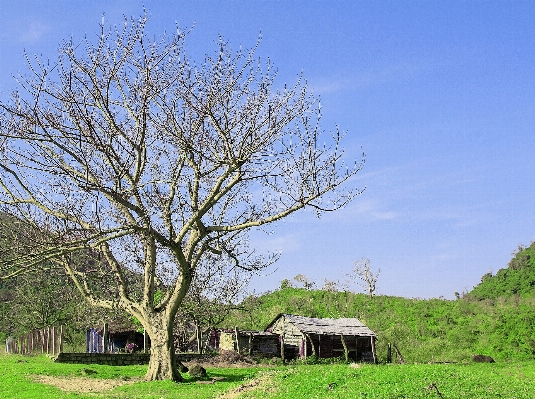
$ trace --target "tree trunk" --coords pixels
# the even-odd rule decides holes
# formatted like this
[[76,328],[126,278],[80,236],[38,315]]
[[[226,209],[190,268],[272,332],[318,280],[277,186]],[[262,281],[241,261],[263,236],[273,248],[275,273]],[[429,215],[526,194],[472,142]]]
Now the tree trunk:
[[182,382],[182,377],[179,371],[181,364],[176,358],[172,330],[172,323],[167,320],[167,317],[160,315],[160,317],[152,320],[148,332],[151,340],[150,353],[150,359],[148,369],[145,378],[146,381],[162,380],[171,380],[175,382]]

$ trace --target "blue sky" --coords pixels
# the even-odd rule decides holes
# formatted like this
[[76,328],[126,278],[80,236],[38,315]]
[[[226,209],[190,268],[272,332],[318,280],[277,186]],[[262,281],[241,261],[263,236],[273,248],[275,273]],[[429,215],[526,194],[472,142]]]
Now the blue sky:
[[140,16],[144,4],[151,17],[147,30],[156,35],[175,29],[175,20],[182,29],[196,25],[187,38],[187,52],[198,60],[215,50],[219,32],[235,46],[252,47],[261,33],[260,56],[270,58],[279,71],[279,83],[293,83],[302,71],[316,95],[321,96],[324,129],[328,132],[337,125],[347,133],[345,143],[348,158],[359,158],[362,146],[366,155],[366,165],[352,183],[367,190],[343,210],[317,218],[309,211],[300,212],[284,222],[273,226],[271,236],[253,234],[252,244],[260,250],[281,250],[283,255],[270,274],[255,278],[251,286],[258,292],[276,289],[282,280],[303,273],[321,287],[324,278],[343,281],[357,259],[368,257],[373,268],[380,268],[378,294],[425,298],[442,296],[453,300],[453,293],[472,289],[484,274],[507,266],[512,250],[535,239],[535,3],[531,1],[177,1],[40,1],[0,1],[0,96],[4,101],[15,84],[12,75],[27,71],[23,50],[55,60],[60,42],[72,35],[75,40],[97,33],[103,12],[108,23],[120,23],[123,15]]

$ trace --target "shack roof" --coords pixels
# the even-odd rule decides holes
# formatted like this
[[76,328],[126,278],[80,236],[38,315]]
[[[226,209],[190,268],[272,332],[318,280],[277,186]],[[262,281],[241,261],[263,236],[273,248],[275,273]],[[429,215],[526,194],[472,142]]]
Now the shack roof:
[[[240,336],[249,336],[251,335],[257,337],[261,336],[264,337],[278,337],[278,335],[274,333],[268,331],[248,330],[238,330]],[[235,330],[233,329],[220,329],[221,333],[235,334]]]
[[307,333],[329,335],[366,336],[375,336],[377,335],[359,320],[355,318],[340,318],[336,319],[332,318],[313,318],[287,314],[279,314],[270,324],[266,329],[267,332],[275,323],[279,318],[284,317],[286,321],[291,323],[299,329],[303,333]]

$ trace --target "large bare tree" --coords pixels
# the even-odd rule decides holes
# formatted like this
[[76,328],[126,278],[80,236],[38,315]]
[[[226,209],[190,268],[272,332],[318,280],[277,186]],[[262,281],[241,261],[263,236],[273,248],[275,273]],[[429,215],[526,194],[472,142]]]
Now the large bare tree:
[[[199,266],[210,256],[229,269],[240,268],[253,272],[272,262],[271,256],[259,257],[248,247],[247,231],[282,219],[307,206],[320,213],[341,208],[361,192],[347,181],[361,169],[363,158],[345,166],[338,128],[325,137],[319,126],[320,106],[300,76],[293,86],[277,86],[270,60],[263,62],[255,54],[257,45],[249,51],[235,51],[221,37],[216,51],[197,65],[190,60],[184,48],[185,34],[179,31],[156,38],[146,32],[146,15],[113,29],[103,25],[96,40],[66,41],[60,47],[58,60],[50,63],[38,57],[29,59],[29,74],[18,78],[20,88],[12,93],[12,99],[0,103],[0,210],[44,232],[29,250],[0,260],[4,279],[52,263],[62,266],[86,299],[95,306],[123,309],[141,322],[151,338],[151,356],[146,380],[164,379],[181,380],[174,354],[172,334],[173,322]],[[143,290],[131,289],[128,276],[133,272],[142,275]],[[96,290],[94,280],[108,281],[107,290]]]

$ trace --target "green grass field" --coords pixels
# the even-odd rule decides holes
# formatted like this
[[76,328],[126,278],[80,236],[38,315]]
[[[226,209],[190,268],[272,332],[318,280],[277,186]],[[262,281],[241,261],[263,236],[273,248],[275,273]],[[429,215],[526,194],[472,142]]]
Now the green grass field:
[[526,398],[535,399],[535,363],[523,363],[495,364],[422,364],[400,365],[337,365],[317,365],[290,367],[270,373],[270,383],[249,392],[242,397],[259,399],[266,398],[349,398],[383,399],[388,398],[445,398],[449,399],[504,398]]
[[200,384],[185,374],[185,382],[180,384],[168,382],[141,382],[147,366],[117,366],[58,364],[44,356],[28,357],[5,355],[0,357],[1,376],[0,385],[0,398],[115,398],[119,399],[172,398],[233,398],[282,398],[286,399],[301,398],[420,398],[471,399],[482,398],[535,399],[535,362],[520,362],[485,364],[419,364],[397,365],[295,365],[283,367],[227,368],[211,368],[207,370],[209,377],[225,377],[225,381],[219,381],[213,384]]

